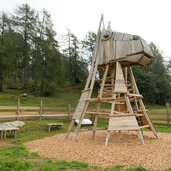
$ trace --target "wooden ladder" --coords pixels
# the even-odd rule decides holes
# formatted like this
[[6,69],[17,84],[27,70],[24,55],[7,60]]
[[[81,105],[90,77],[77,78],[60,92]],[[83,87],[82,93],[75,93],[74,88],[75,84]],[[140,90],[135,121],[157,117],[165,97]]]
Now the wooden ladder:
[[103,20],[103,16],[102,14],[100,21],[99,27],[97,35],[95,51],[94,53],[91,67],[84,90],[82,92],[79,102],[73,115],[72,120],[68,129],[68,131],[65,138],[67,139],[74,125],[75,120],[77,119],[79,120],[79,124],[78,124],[73,137],[73,140],[76,140],[77,136],[81,126],[83,120],[85,115],[85,112],[88,106],[90,97],[91,97],[95,81],[95,79],[98,67],[99,55],[98,49],[101,48],[102,48],[102,44],[100,44],[100,40],[101,36],[100,31],[101,33],[101,27],[104,21]]

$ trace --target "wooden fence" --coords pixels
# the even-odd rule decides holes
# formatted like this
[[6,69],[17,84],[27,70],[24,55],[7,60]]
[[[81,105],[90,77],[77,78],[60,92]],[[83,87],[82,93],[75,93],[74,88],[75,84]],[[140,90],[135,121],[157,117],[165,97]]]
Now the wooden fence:
[[[11,119],[15,120],[24,119],[31,119],[35,118],[39,119],[46,118],[58,117],[66,118],[69,120],[70,120],[75,110],[75,108],[71,108],[71,104],[66,107],[48,106],[43,105],[43,101],[41,100],[39,106],[25,106],[20,104],[20,99],[18,99],[18,104],[15,106],[0,106],[0,120],[6,120]],[[166,126],[171,126],[171,105],[167,104],[166,105],[166,110],[162,110],[162,112],[157,112],[159,111],[153,112],[149,112],[149,115],[152,121],[155,125]]]
[[63,117],[69,119],[70,119],[72,114],[75,109],[70,107],[72,106],[70,104],[66,107],[49,106],[45,106],[44,107],[42,99],[40,102],[40,105],[38,106],[25,106],[20,104],[20,99],[18,99],[18,104],[15,106],[0,106],[0,120],[6,120],[11,119],[15,120],[24,119],[31,119],[35,118],[42,119],[42,118]]
[[171,126],[171,105],[167,103],[166,106],[165,110],[164,110],[161,112],[156,111],[154,112],[149,112],[149,115],[152,121],[155,125],[164,126],[169,126],[167,127]]

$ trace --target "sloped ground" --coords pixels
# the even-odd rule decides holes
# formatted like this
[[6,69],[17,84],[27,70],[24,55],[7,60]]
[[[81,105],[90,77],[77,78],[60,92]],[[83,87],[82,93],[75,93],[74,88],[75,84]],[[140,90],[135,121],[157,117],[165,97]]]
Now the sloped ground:
[[135,132],[111,133],[111,137],[109,142],[109,146],[107,147],[104,146],[106,131],[97,131],[95,140],[91,140],[91,131],[81,132],[78,137],[78,142],[72,141],[72,134],[68,140],[64,140],[65,134],[58,135],[51,137],[46,138],[32,141],[25,143],[29,150],[33,152],[38,152],[42,156],[52,159],[70,161],[77,160],[77,161],[89,163],[91,165],[96,165],[104,167],[111,167],[119,164],[127,166],[142,166],[148,169],[153,170],[160,170],[165,169],[171,167],[171,134],[160,133],[160,139],[155,139],[153,134],[150,132],[144,132],[145,145],[141,145]]

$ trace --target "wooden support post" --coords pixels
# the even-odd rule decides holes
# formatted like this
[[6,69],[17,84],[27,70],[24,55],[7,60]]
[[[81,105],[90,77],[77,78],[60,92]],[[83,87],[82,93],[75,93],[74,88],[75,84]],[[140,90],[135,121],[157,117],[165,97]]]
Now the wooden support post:
[[72,129],[72,128],[74,125],[75,120],[73,118],[68,129],[68,131],[65,137],[65,139],[68,139],[68,137]]
[[108,142],[110,137],[110,131],[108,130],[106,137],[105,146],[108,146]]
[[20,98],[18,98],[17,109],[17,114],[16,112],[17,116],[17,121],[19,119],[19,115],[20,103]]
[[93,124],[93,129],[92,138],[94,141],[95,136],[96,128],[97,127],[98,115],[95,115],[94,123]]
[[125,79],[125,83],[127,86],[128,82],[128,77],[127,79],[128,75],[127,77],[128,73],[127,68],[126,66],[124,70]]
[[137,134],[142,145],[144,145],[144,140],[141,130],[139,130],[138,129]]
[[83,121],[85,112],[83,111],[84,112],[81,117],[77,126],[73,137],[73,141],[76,141],[77,136],[79,131],[81,127],[82,121]]
[[166,103],[166,107],[167,113],[166,111],[167,119],[167,125],[169,128],[170,124],[170,116],[169,107],[170,109],[169,103]]
[[68,108],[68,120],[70,120],[71,116],[71,105],[69,103]]
[[39,116],[40,121],[42,118],[42,112],[43,100],[41,99],[40,103]]

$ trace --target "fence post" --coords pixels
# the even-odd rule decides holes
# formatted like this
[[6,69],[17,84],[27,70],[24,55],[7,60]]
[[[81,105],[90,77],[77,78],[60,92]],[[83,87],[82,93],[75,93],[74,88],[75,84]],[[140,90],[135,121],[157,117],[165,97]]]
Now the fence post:
[[42,118],[42,110],[43,100],[41,99],[40,103],[39,116],[40,121]]
[[20,102],[20,98],[18,98],[17,109],[17,121],[19,117]]
[[69,103],[68,108],[68,120],[70,120],[71,110],[71,105]]
[[166,111],[167,119],[167,125],[169,128],[170,124],[170,118],[169,107],[169,103],[166,103],[166,107],[167,113]]

